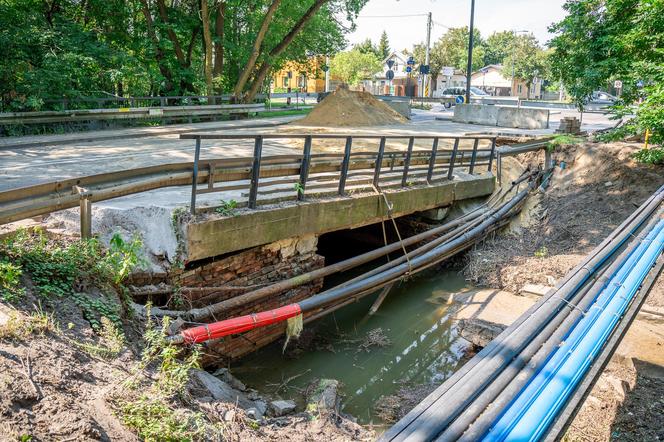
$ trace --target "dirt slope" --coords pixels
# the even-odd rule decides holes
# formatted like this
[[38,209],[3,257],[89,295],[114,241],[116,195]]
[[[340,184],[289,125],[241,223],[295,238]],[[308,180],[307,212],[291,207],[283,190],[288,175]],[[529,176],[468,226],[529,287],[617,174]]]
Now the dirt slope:
[[353,91],[339,87],[335,92],[328,96],[320,103],[303,119],[297,121],[293,124],[309,126],[334,126],[339,127],[376,126],[405,123],[406,119],[383,102],[377,99],[371,93]]

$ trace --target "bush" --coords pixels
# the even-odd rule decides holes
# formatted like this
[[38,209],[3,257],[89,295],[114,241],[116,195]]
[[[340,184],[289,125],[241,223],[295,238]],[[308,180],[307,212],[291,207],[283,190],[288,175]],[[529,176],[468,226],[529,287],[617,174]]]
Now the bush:
[[17,302],[24,293],[24,289],[20,286],[22,271],[21,267],[10,262],[0,261],[0,299],[6,302]]
[[654,164],[658,165],[660,164],[664,164],[664,148],[650,148],[648,149],[643,149],[633,154],[632,156],[637,162],[647,164]]

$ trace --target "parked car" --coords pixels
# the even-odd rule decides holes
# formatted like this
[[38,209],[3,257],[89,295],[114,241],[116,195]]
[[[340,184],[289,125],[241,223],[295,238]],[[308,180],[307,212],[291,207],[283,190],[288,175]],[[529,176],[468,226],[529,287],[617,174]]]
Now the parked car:
[[[444,106],[448,109],[450,108],[458,102],[465,102],[466,91],[466,87],[453,87],[444,89],[436,96],[439,98],[453,98],[454,102],[448,101],[444,102]],[[471,97],[489,96],[490,95],[476,87],[471,87],[470,90]]]

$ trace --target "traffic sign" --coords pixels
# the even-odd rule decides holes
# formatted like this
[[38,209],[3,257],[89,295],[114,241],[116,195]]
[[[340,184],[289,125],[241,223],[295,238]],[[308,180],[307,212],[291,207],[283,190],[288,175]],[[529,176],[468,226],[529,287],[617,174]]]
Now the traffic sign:
[[406,71],[407,73],[411,73],[412,72],[412,68],[410,65],[406,67]]
[[388,59],[386,63],[386,64],[390,70],[391,70],[391,69],[395,62],[393,59]]
[[321,69],[323,72],[327,72],[329,70],[329,66],[325,64],[324,63],[321,67]]
[[460,95],[455,97],[455,102],[458,104],[463,104],[465,101],[465,97]]
[[425,75],[430,73],[430,66],[428,65],[420,65],[419,67],[419,71],[421,74],[425,74]]
[[413,56],[409,56],[408,61],[407,59],[407,64],[411,66],[413,66],[415,63],[415,61]]
[[393,80],[394,76],[394,71],[390,70],[386,71],[386,73],[385,75],[387,80]]
[[448,77],[450,77],[454,75],[454,67],[443,67],[441,71],[442,75]]
[[614,87],[617,89],[621,89],[623,86],[623,82],[619,80],[616,80],[614,83]]

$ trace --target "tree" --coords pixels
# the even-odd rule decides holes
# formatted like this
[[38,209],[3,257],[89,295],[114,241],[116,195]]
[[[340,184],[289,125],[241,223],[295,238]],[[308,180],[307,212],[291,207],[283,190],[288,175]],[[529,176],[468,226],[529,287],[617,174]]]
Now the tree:
[[360,43],[354,45],[353,48],[363,53],[368,53],[376,55],[378,57],[380,57],[378,53],[377,48],[372,42],[371,39],[367,38],[367,39]]
[[[468,50],[470,33],[467,27],[461,27],[459,28],[451,28],[438,40],[434,44],[430,52],[431,59],[436,59],[436,63],[441,66],[452,66],[466,74],[468,59]],[[483,67],[484,50],[483,43],[479,30],[474,29],[474,41],[472,70],[475,71]],[[436,73],[440,72],[439,68]]]
[[500,32],[496,32],[490,35],[486,40],[484,44],[484,59],[483,61],[485,66],[495,64],[503,64],[507,58],[511,56],[516,35],[514,31],[504,31]]
[[535,79],[546,77],[549,64],[547,55],[539,45],[536,38],[532,35],[522,35],[516,37],[513,43],[512,51],[512,55],[505,60],[504,67],[504,73],[510,74],[514,77],[525,81],[528,89],[527,96],[529,99],[531,86]]
[[391,50],[389,44],[389,40],[386,31],[383,31],[380,38],[377,49],[377,55],[384,61],[390,54]]
[[373,53],[360,51],[357,47],[350,51],[342,52],[335,55],[330,61],[330,72],[332,77],[350,85],[357,85],[361,80],[369,78],[377,72],[381,70],[382,64],[380,59]]
[[633,132],[642,134],[647,130],[651,130],[653,143],[664,143],[664,53],[661,49],[664,45],[664,0],[569,0],[563,5],[568,14],[562,21],[551,26],[550,31],[556,34],[549,45],[553,48],[552,67],[554,76],[561,79],[569,93],[580,107],[593,91],[610,86],[613,81],[619,79],[623,82],[622,99],[623,107],[617,108],[622,116],[631,115],[634,111],[630,105],[639,98],[640,103],[636,109],[635,116],[628,125]]

